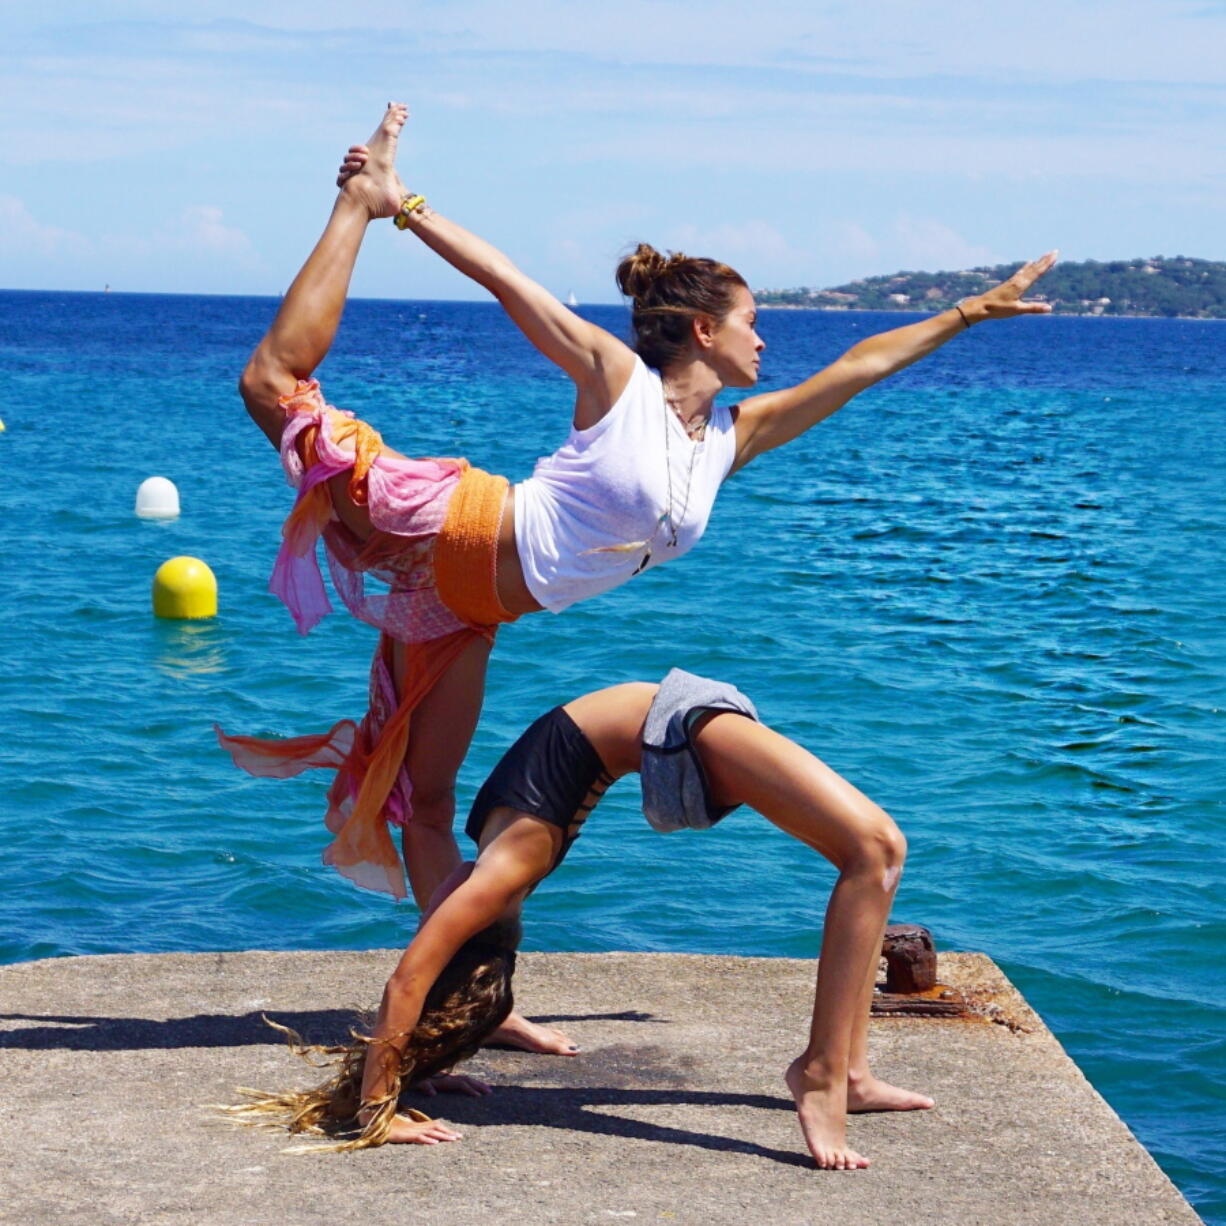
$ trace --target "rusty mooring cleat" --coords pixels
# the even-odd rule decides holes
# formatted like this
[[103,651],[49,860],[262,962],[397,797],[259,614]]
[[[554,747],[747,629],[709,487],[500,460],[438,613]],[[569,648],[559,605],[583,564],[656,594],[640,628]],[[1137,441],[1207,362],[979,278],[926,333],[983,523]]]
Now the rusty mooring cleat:
[[890,993],[909,994],[930,991],[936,984],[937,958],[931,933],[923,926],[911,924],[896,924],[885,927],[882,953],[887,963],[885,990]]
[[879,989],[874,993],[871,1012],[878,1016],[935,1016],[954,1017],[965,1015],[965,1002],[960,993],[937,982],[937,959],[932,936],[927,928],[912,924],[888,925],[884,933],[882,954],[886,962],[886,976],[883,991]]

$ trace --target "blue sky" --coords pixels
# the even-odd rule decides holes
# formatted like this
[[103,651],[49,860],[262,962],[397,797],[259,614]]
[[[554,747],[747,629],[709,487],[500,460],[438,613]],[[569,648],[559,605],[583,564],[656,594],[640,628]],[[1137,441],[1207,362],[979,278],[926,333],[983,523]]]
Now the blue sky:
[[[400,161],[403,179],[436,207],[495,242],[554,292],[612,302],[612,267],[636,240],[727,259],[755,286],[825,285],[902,268],[951,268],[1032,256],[1057,245],[1068,259],[1184,254],[1226,259],[1226,4],[1219,0],[1035,0],[1018,4],[758,0],[597,4],[547,0],[429,2],[161,0],[0,0],[0,287],[277,294],[286,286],[327,216],[335,166],[345,146],[368,135],[388,97],[409,101],[413,114]],[[481,294],[408,236],[383,223],[369,235],[352,291],[363,296],[466,298]]]

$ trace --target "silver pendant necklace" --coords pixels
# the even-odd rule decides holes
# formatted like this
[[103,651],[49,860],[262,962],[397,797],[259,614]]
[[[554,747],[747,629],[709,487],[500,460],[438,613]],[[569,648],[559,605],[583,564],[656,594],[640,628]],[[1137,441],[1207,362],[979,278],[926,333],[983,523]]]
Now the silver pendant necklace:
[[[673,516],[674,498],[671,458],[671,429],[669,417],[675,413],[664,394],[663,399],[665,438],[665,453],[667,488],[667,506],[658,518],[654,531],[645,543],[645,553],[632,574],[637,575],[647,567],[653,554],[652,546],[661,529],[667,524],[669,535],[664,543],[666,548],[678,548],[678,528],[683,521],[688,508],[692,486],[692,478],[699,445],[684,422],[680,423],[690,438],[691,452],[682,504],[678,513]],[[700,428],[705,430],[705,420]]]

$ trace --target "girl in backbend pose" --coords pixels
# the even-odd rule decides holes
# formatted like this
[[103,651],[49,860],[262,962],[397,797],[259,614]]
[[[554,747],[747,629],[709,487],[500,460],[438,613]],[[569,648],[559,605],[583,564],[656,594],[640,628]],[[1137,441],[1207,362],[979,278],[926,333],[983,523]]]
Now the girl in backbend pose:
[[[932,1107],[931,1099],[881,1082],[870,1073],[867,1050],[869,1011],[882,936],[903,865],[906,841],[883,811],[806,750],[759,723],[750,701],[732,687],[673,670],[660,686],[630,683],[588,694],[539,718],[504,756],[475,799],[466,830],[480,848],[475,864],[463,864],[444,882],[387,985],[373,1032],[345,1052],[337,1075],[313,1092],[268,1095],[250,1092],[251,1102],[230,1110],[241,1118],[285,1121],[293,1131],[333,1132],[357,1120],[361,1133],[335,1147],[348,1150],[390,1141],[429,1144],[460,1139],[444,1122],[397,1111],[401,1085],[421,1082],[471,1054],[511,1009],[511,982],[523,900],[561,861],[596,802],[616,777],[640,771],[645,815],[657,829],[706,828],[743,802],[830,860],[840,872],[826,912],[812,1021],[805,1048],[785,1072],[809,1150],[820,1168],[849,1169],[869,1165],[846,1141],[845,1117],[849,1110],[911,1110]],[[489,1088],[462,1077],[438,1087],[480,1093]]]
[[[335,586],[350,611],[383,631],[372,663],[369,710],[359,725],[344,719],[324,734],[274,742],[218,734],[239,764],[256,774],[283,777],[316,765],[336,769],[326,820],[335,837],[324,858],[360,885],[405,895],[403,871],[386,824],[400,825],[412,893],[423,908],[460,860],[452,830],[455,779],[480,713],[487,659],[498,624],[544,608],[556,612],[687,551],[701,536],[721,481],[758,455],[795,438],[873,384],[931,352],[975,322],[1049,310],[1021,297],[1055,260],[1050,254],[954,310],[866,339],[803,384],[747,398],[733,409],[715,403],[720,390],[755,385],[762,349],[752,295],[738,273],[717,261],[662,255],[643,244],[617,268],[618,285],[632,300],[636,351],[561,304],[490,246],[406,191],[394,168],[395,147],[408,110],[393,103],[367,146],[351,148],[337,180],[342,187],[326,227],[241,376],[240,388],[249,413],[280,452],[299,499],[287,520],[272,583],[304,634],[329,608],[314,551],[322,534]],[[458,460],[414,460],[390,448],[370,426],[327,406],[311,376],[333,341],[365,228],[375,218],[391,218],[496,297],[531,342],[574,380],[574,420],[568,440],[517,487]],[[569,1050],[562,1036],[514,1020],[502,1039],[551,1050]],[[368,573],[387,583],[386,593],[365,591]]]

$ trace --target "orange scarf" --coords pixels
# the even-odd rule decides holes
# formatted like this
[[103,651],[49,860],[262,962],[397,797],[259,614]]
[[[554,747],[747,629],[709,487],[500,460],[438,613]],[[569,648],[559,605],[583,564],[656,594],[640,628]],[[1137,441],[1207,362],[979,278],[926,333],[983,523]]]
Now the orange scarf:
[[[467,465],[452,495],[444,524],[434,543],[435,580],[440,598],[468,626],[436,639],[405,645],[406,666],[395,709],[381,723],[373,706],[360,725],[345,719],[324,734],[277,740],[216,734],[238,765],[258,776],[286,777],[312,767],[331,767],[338,772],[329,792],[328,826],[335,836],[322,858],[359,886],[386,891],[399,899],[407,896],[403,867],[383,811],[405,765],[413,712],[474,639],[482,637],[492,642],[498,625],[515,619],[498,601],[496,578],[498,537],[508,481]],[[366,477],[383,444],[378,433],[361,421],[335,412],[328,423],[337,442],[354,437],[355,461],[347,492],[356,504],[367,502]],[[286,523],[285,538],[310,531],[316,536],[333,514],[329,484],[324,480],[303,494]],[[380,638],[373,672],[392,678],[392,639],[385,633]],[[304,432],[301,448],[307,472],[317,461],[315,426]]]

